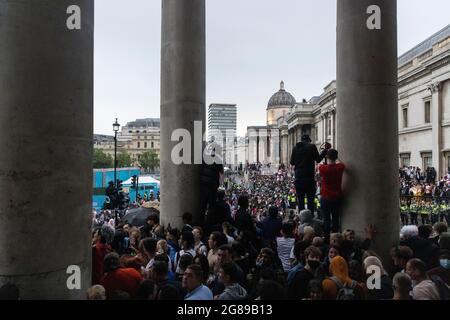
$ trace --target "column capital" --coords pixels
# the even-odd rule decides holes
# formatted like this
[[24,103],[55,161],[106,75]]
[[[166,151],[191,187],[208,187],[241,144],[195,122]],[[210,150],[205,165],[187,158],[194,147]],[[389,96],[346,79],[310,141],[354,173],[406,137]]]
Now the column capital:
[[442,91],[443,87],[442,82],[435,82],[427,86],[427,89],[432,93],[437,93]]

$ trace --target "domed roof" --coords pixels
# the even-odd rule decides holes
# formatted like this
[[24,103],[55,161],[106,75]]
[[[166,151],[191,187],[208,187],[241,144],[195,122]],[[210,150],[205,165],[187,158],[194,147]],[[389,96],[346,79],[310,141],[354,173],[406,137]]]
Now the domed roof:
[[280,90],[273,95],[270,99],[268,103],[268,108],[278,106],[293,106],[297,103],[295,99],[290,93],[285,90],[283,81],[281,81],[280,86]]

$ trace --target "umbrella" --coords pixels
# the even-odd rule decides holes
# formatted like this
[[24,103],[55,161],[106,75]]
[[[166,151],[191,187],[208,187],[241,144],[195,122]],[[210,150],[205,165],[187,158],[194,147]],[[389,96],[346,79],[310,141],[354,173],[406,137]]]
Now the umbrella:
[[159,211],[157,209],[153,208],[149,208],[139,207],[141,208],[130,209],[127,214],[123,217],[122,221],[126,222],[124,223],[129,223],[134,226],[139,227],[144,226],[146,223],[146,219],[150,216],[154,214],[155,214],[159,215]]

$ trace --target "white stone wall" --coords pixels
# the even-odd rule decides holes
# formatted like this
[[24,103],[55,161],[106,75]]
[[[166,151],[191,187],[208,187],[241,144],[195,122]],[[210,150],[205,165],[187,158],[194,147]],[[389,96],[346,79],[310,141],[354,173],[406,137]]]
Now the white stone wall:
[[[450,122],[450,80],[446,81],[443,85],[442,96],[443,110],[443,122]],[[450,144],[449,146],[446,148],[450,148]],[[450,66],[447,67],[450,68]]]
[[278,107],[273,107],[267,110],[267,125],[276,125],[279,118],[282,117],[286,116],[289,112],[290,111],[290,107],[282,106]]

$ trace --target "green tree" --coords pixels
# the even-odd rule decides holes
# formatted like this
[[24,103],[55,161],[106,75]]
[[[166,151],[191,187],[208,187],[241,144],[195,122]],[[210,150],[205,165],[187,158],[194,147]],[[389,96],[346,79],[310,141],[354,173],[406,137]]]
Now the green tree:
[[112,156],[103,152],[102,150],[98,149],[94,149],[93,158],[93,167],[96,169],[110,168],[113,167],[113,160]]
[[132,161],[131,156],[125,151],[123,151],[117,154],[117,160],[118,164],[117,165],[119,168],[130,167],[132,166]]
[[155,171],[155,169],[159,168],[160,162],[158,156],[154,150],[150,150],[145,152],[140,156],[140,158],[139,162],[141,167],[143,168],[145,172]]

